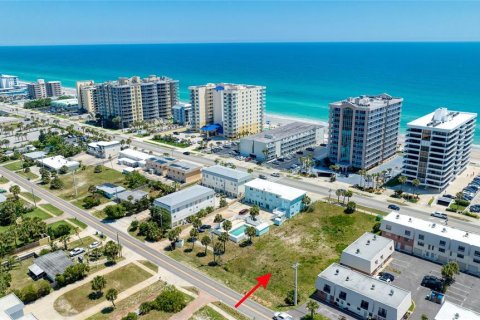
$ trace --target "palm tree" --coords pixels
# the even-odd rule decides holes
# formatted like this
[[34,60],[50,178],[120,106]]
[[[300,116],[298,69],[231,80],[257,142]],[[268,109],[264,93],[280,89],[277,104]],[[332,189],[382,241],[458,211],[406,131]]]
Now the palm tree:
[[201,239],[201,244],[205,246],[205,257],[207,254],[208,245],[210,245],[211,241],[210,237],[206,235]]
[[254,221],[255,219],[256,221],[256,216],[258,216],[260,211],[259,207],[256,205],[252,207],[251,207],[250,211],[250,215]]
[[252,243],[253,243],[253,238],[256,234],[256,229],[252,226],[247,226],[245,230],[245,234],[249,237],[249,242]]
[[337,197],[337,203],[340,203],[339,199],[340,197],[341,195],[342,197],[343,191],[342,189],[337,189],[335,192],[335,193]]
[[232,226],[232,222],[229,220],[225,220],[222,225],[223,229],[228,233],[231,230]]
[[413,188],[413,193],[415,196],[415,192],[420,184],[420,180],[418,179],[414,179],[413,181],[412,179],[412,183],[411,181]]
[[109,288],[106,294],[106,299],[111,302],[112,302],[113,308],[115,308],[115,300],[117,299],[118,295],[118,291],[114,288]]
[[18,195],[20,194],[21,190],[19,186],[18,185],[14,185],[12,186],[11,186],[9,190],[13,195],[16,200],[18,200]]
[[306,304],[306,308],[310,311],[311,315],[311,319],[314,319],[315,311],[318,309],[319,305],[316,301],[312,300],[308,300],[310,301]]
[[70,234],[64,234],[66,235],[62,235],[59,239],[62,243],[63,241],[64,249],[64,250],[68,250],[68,248],[67,244],[70,239],[71,239]]
[[226,243],[228,240],[229,239],[228,232],[223,232],[219,235],[218,240],[223,243],[223,251],[225,254],[226,250]]
[[192,228],[190,231],[189,236],[190,234],[190,240],[192,243],[192,251],[194,250],[194,246],[196,241],[196,237],[198,236],[198,230],[196,228]]
[[350,202],[350,198],[353,196],[353,192],[350,190],[346,190],[344,194],[344,197],[347,197],[347,202]]
[[221,255],[222,253],[222,244],[220,242],[216,242],[214,245],[213,249],[214,253],[213,255],[214,261],[212,262],[216,263],[216,257]]
[[107,282],[104,276],[96,276],[92,279],[91,283],[91,287],[93,291],[95,291],[97,296],[101,296],[102,292],[102,291],[106,286]]
[[403,186],[406,182],[407,181],[407,177],[401,175],[398,177],[398,181],[401,185],[401,190],[403,193]]

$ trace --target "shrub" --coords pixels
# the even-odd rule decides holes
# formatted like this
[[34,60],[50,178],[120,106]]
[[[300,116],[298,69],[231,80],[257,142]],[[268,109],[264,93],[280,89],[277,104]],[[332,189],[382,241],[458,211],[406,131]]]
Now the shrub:
[[89,195],[83,199],[83,204],[82,206],[86,209],[90,209],[94,207],[99,205],[101,202],[98,196],[93,195]]
[[[294,305],[294,290],[290,290],[287,294],[287,297],[285,299],[285,303],[289,305]],[[297,294],[297,305],[300,300],[299,301],[299,297]]]
[[30,303],[42,297],[47,295],[51,292],[51,288],[49,282],[45,280],[40,280],[36,282],[28,285],[20,289],[15,291],[15,293],[23,303]]
[[83,263],[77,263],[77,264],[67,267],[63,274],[59,274],[55,277],[55,281],[57,282],[58,287],[62,287],[75,282],[84,278],[89,270],[89,267]]
[[138,319],[138,315],[136,313],[132,312],[131,312],[126,315],[128,316],[123,317],[122,320],[136,320]]
[[136,231],[138,229],[139,223],[137,220],[133,220],[130,225],[130,231]]
[[103,166],[101,165],[96,165],[94,169],[94,173],[101,173],[103,170]]
[[172,313],[176,313],[182,310],[187,304],[184,294],[172,286],[167,286],[154,301],[155,310]]
[[45,248],[41,250],[39,254],[41,256],[47,254],[51,252],[51,250]]
[[50,185],[50,189],[57,190],[59,190],[64,188],[64,184],[62,180],[61,180],[57,177],[55,177],[55,178],[51,180]]
[[380,231],[381,222],[376,222],[372,228],[372,233],[379,233]]
[[144,315],[149,313],[150,311],[154,309],[154,305],[153,302],[144,302],[140,305],[139,309],[140,315]]
[[460,206],[466,207],[471,203],[467,200],[461,199],[457,199],[456,198],[455,203]]
[[65,235],[70,234],[72,228],[69,224],[63,223],[61,224],[60,224],[55,227],[49,226],[47,229],[47,233],[51,238],[56,239],[60,237]]
[[475,213],[472,213],[468,211],[465,211],[465,215],[471,217],[478,219],[479,217],[479,215]]
[[126,209],[123,205],[119,204],[115,204],[117,205],[111,205],[107,206],[104,210],[104,212],[108,217],[110,219],[118,219],[126,216]]

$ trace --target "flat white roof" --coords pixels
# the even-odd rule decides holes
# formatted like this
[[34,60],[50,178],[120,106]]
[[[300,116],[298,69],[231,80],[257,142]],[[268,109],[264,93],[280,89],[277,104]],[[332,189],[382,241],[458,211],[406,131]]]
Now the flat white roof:
[[93,142],[88,144],[88,146],[93,147],[101,146],[106,147],[111,146],[118,145],[121,143],[118,141],[96,141],[98,142]]
[[[433,112],[419,118],[408,123],[407,126],[412,127],[422,128],[443,131],[448,131],[453,130],[467,122],[477,117],[477,113],[461,112],[448,110],[445,108],[439,108]],[[435,121],[434,117],[436,113],[438,117],[439,121]],[[440,116],[443,112],[444,116]]]
[[149,155],[149,154],[132,149],[127,149],[123,150],[120,152],[120,156],[123,157],[129,158],[133,160],[139,161],[140,160],[146,160],[154,157],[153,155]]
[[452,303],[448,301],[445,301],[435,317],[434,320],[480,320],[480,314],[473,311]]
[[342,251],[345,253],[370,261],[381,251],[385,248],[390,245],[393,247],[393,240],[368,232],[366,232]]
[[286,200],[293,200],[306,194],[306,191],[291,187],[272,182],[267,180],[257,178],[245,184],[245,187],[250,187],[268,192],[269,193],[275,194]]
[[202,172],[206,173],[210,173],[219,176],[230,179],[230,180],[234,180],[239,181],[237,180],[247,179],[251,177],[251,175],[247,172],[219,165],[215,165],[210,167],[204,168],[203,167]]
[[[398,308],[402,303],[411,293],[408,291],[401,288],[356,271],[336,263],[333,263],[318,275],[319,278],[322,278],[344,288],[376,301],[394,308]],[[321,290],[323,288],[316,288]]]
[[57,170],[64,166],[68,167],[77,166],[79,165],[79,162],[69,160],[60,155],[52,157],[51,157],[38,160],[38,162],[47,166],[53,168]]
[[389,222],[411,228],[428,233],[434,234],[442,237],[471,245],[480,246],[480,235],[451,227],[445,225],[440,223],[432,222],[402,214],[393,211],[382,219],[386,222]]

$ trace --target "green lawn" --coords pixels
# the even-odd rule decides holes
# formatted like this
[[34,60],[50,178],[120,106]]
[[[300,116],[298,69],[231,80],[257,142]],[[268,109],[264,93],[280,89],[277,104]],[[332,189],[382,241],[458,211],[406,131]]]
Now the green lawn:
[[[164,287],[165,283],[161,281],[158,281],[120,301],[116,302],[116,307],[114,310],[111,308],[105,308],[100,312],[86,319],[88,320],[98,320],[119,319],[128,313],[136,310],[142,302],[149,301],[155,299]],[[160,320],[167,319],[172,315],[165,313],[163,318],[159,318]],[[143,320],[143,316],[139,318]]]
[[60,225],[63,224],[67,225],[72,228],[70,234],[73,234],[74,232],[72,225],[68,223],[64,220],[60,220],[62,221],[58,221],[47,225],[47,229],[49,227],[55,228]]
[[344,214],[343,208],[322,202],[312,204],[313,212],[302,213],[278,227],[272,225],[269,233],[254,239],[254,245],[242,247],[232,242],[227,243],[226,253],[220,257],[222,262],[220,266],[209,266],[213,258],[210,250],[206,258],[201,255],[204,251],[203,246],[196,245],[194,252],[188,252],[192,245],[187,244],[185,248],[179,249],[168,253],[175,259],[189,263],[198,269],[218,279],[239,292],[247,291],[256,284],[255,278],[268,272],[273,274],[267,290],[258,290],[252,298],[268,307],[277,309],[284,306],[284,300],[293,283],[293,271],[291,267],[297,261],[301,265],[299,273],[299,288],[301,303],[305,302],[308,296],[314,292],[314,285],[317,275],[329,265],[334,262],[339,262],[341,251],[366,231],[371,231],[375,221],[375,216],[357,212],[353,214]]
[[9,170],[13,171],[17,171],[22,169],[22,166],[23,162],[19,160],[19,161],[10,162],[10,163],[4,165],[4,167],[8,169]]
[[26,217],[38,217],[43,220],[45,220],[51,218],[52,218],[52,216],[46,212],[41,209],[37,207],[32,211],[25,214],[23,215]]
[[34,258],[32,257],[30,258],[22,261],[16,264],[10,272],[12,278],[10,290],[19,289],[24,287],[25,286],[34,282],[30,276],[28,274],[28,267],[33,264],[33,262]]
[[238,320],[249,320],[249,318],[245,316],[236,310],[228,306],[221,302],[217,301],[213,302],[213,304],[221,309]]
[[21,192],[20,194],[28,200],[32,202],[34,202],[34,199],[37,203],[38,202],[41,200],[38,196],[34,196],[32,193],[28,192]]
[[[97,208],[95,207],[94,207],[90,209],[85,209],[83,205],[84,204],[83,199],[85,198],[81,198],[81,199],[76,200],[71,203],[73,204],[79,208],[85,210],[89,210]],[[112,200],[102,196],[100,196],[99,199],[100,199],[100,203],[99,206],[108,202],[112,202]]]
[[55,215],[55,216],[59,216],[63,214],[64,212],[61,210],[50,204],[42,204],[39,206],[51,213]]
[[152,139],[151,141],[158,144],[165,145],[182,148],[186,148],[190,146],[189,144],[176,142],[168,141],[161,139]]
[[6,178],[2,176],[0,178],[0,184],[5,184],[9,182],[10,181]]
[[72,239],[77,239],[73,241],[67,244],[69,249],[70,250],[77,247],[82,247],[86,248],[92,243],[97,240],[90,236],[82,237],[84,238],[79,239],[75,236],[76,237],[72,237]]
[[[55,310],[63,316],[70,316],[78,314],[99,303],[105,301],[105,295],[103,295],[99,298],[91,300],[90,295],[92,292],[90,283],[86,283],[81,286],[67,292],[59,297],[54,303]],[[115,270],[109,273],[104,276],[106,280],[107,284],[106,288],[116,288],[119,293],[151,277],[151,274],[131,262],[130,264]]]
[[17,171],[16,173],[30,180],[35,180],[39,178],[39,176],[32,172],[25,173],[23,170],[19,170],[21,171]]
[[86,224],[79,220],[75,218],[68,218],[68,222],[69,221],[75,225],[82,229],[84,229],[88,226]]
[[377,209],[375,209],[367,207],[360,205],[356,204],[357,209],[373,213],[378,214],[384,216],[388,215],[389,212]]
[[140,260],[139,262],[148,268],[155,272],[158,272],[158,266],[150,261],[146,260]]
[[203,307],[193,314],[189,319],[190,320],[228,320],[225,317],[210,307],[208,306],[203,306]]
[[[56,195],[66,200],[80,199],[88,195],[88,189],[90,185],[98,185],[104,183],[111,183],[121,185],[124,183],[124,175],[120,172],[107,167],[104,167],[102,172],[98,173],[94,173],[94,166],[89,166],[84,170],[80,170],[75,173],[75,179],[77,187],[78,197],[75,193],[73,172],[63,175],[59,175],[64,184],[64,188],[60,190],[50,190]],[[49,185],[46,185],[45,188],[49,188]]]

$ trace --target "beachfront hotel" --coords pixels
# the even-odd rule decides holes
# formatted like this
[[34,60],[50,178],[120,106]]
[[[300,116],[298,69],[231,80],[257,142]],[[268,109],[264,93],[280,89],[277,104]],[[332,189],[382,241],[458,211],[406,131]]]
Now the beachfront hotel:
[[95,98],[96,96],[97,111],[105,119],[112,119],[116,117],[120,117],[120,123],[121,127],[129,127],[133,121],[153,120],[160,118],[169,119],[172,114],[172,108],[178,101],[178,80],[173,80],[166,77],[157,77],[153,75],[143,79],[137,76],[130,78],[120,78],[116,81],[110,81],[96,85]]
[[172,107],[172,110],[173,122],[177,124],[184,125],[188,125],[192,123],[192,108],[190,103],[178,102],[180,103],[178,103]]
[[45,86],[46,90],[47,97],[58,97],[62,95],[62,91],[61,82],[59,81],[47,81]]
[[344,171],[349,168],[360,169],[369,169],[381,163],[394,155],[397,149],[400,121],[400,116],[403,98],[395,98],[387,94],[381,94],[374,96],[362,96],[351,98],[330,104],[329,129],[329,159],[340,166]]
[[10,75],[4,74],[0,74],[0,89],[12,89],[19,85],[18,78],[17,76]]
[[28,83],[27,86],[28,97],[31,99],[38,99],[50,97],[57,97],[62,95],[62,89],[60,81],[50,81],[46,82],[42,79],[38,79],[36,82]]
[[265,92],[266,88],[262,86],[238,84],[232,84],[222,83],[216,84],[208,83],[210,84],[189,87],[193,114],[192,123],[195,130],[203,131],[221,133],[226,137],[232,139],[249,134],[254,134],[262,131],[265,121]]
[[84,110],[91,114],[96,114],[97,112],[96,91],[95,84],[93,80],[86,80],[84,81],[77,81],[76,85],[76,89],[79,109],[80,108]]
[[476,113],[471,113],[454,111],[450,111],[445,108],[440,108],[433,112],[408,123],[404,153],[403,174],[410,181],[418,178],[421,186],[442,190],[446,188],[450,182],[465,170],[470,158],[477,115]]
[[240,139],[239,150],[241,155],[248,156],[254,156],[256,160],[267,161],[277,158],[286,156],[309,147],[315,147],[324,142],[324,134],[325,128],[321,125],[299,122],[292,122],[274,129],[259,133],[246,137]]

